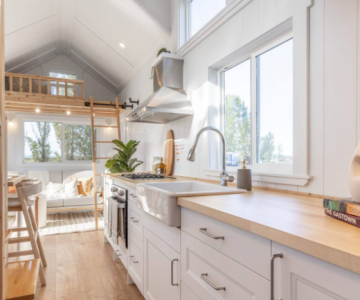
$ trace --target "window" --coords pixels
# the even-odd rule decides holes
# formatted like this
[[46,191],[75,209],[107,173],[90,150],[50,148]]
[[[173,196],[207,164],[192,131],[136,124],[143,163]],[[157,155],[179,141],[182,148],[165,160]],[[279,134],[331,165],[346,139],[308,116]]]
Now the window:
[[257,163],[284,163],[291,164],[293,159],[293,61],[293,51],[293,41],[289,40],[280,45],[261,54],[256,57],[256,92],[257,112],[256,116],[257,134],[257,141],[256,145],[257,157]]
[[222,86],[223,130],[226,142],[226,166],[235,167],[244,159],[257,171],[270,172],[289,172],[293,162],[293,40],[289,37],[256,52],[252,53],[240,61],[221,70]]
[[[92,158],[92,147],[91,126],[87,125],[68,124],[48,122],[24,122],[24,163],[32,163],[37,162],[41,163],[52,162],[77,161],[90,161]],[[97,132],[95,128],[95,140],[96,138]]]
[[188,38],[191,38],[195,34],[224,8],[229,1],[225,0],[188,0]]
[[24,152],[24,163],[41,162],[61,162],[61,139],[57,139],[57,133],[56,128],[62,125],[58,123],[44,122],[24,122],[24,142],[25,147]]
[[[63,73],[57,72],[51,72],[53,71],[49,72],[49,77],[53,77],[61,79],[67,79],[76,80],[77,76],[74,74]],[[71,97],[75,96],[74,95],[74,84],[72,83],[68,83],[67,86],[67,95]],[[56,81],[51,81],[50,84],[50,89],[51,95],[57,95],[57,90]],[[59,82],[59,95],[64,96],[66,95],[65,90],[65,82]]]
[[251,68],[250,59],[247,60],[229,69],[224,72],[224,129],[226,144],[226,166],[238,166],[240,161],[241,160],[246,159],[248,163],[250,163],[251,151],[251,114],[250,110],[251,104]]

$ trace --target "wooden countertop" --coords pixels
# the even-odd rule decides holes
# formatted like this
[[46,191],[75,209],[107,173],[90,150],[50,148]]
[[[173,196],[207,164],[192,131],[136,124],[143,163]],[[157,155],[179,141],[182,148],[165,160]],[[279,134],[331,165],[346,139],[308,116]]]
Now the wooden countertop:
[[245,194],[231,195],[177,198],[179,205],[245,230],[313,256],[351,271],[360,274],[360,229],[325,215],[322,205],[322,199],[278,192],[254,190]]

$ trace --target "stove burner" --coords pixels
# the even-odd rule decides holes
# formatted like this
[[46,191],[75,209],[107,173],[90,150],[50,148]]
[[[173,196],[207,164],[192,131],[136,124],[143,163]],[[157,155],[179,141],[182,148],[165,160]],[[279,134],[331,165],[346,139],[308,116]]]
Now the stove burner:
[[127,179],[134,179],[132,180],[141,179],[162,179],[166,178],[166,176],[158,174],[144,173],[131,173],[127,174],[123,174],[119,176],[126,178]]

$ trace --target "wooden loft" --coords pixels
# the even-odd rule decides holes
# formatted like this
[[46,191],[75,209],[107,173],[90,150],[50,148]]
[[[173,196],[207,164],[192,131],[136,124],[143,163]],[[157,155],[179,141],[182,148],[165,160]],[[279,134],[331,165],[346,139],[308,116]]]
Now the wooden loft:
[[[71,115],[90,115],[91,111],[90,104],[90,100],[85,100],[84,89],[84,80],[78,80],[39,76],[27,74],[5,73],[5,109],[9,111],[30,112],[36,112],[37,109],[44,113],[65,114],[70,111]],[[97,116],[114,117],[117,109],[121,114],[122,110],[117,108],[115,102],[105,101],[94,101],[93,113]],[[118,104],[120,107],[123,103]]]

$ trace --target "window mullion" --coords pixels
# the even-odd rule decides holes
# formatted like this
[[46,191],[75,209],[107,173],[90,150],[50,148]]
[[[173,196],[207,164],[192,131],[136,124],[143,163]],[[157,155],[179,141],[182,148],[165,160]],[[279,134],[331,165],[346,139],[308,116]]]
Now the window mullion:
[[66,161],[65,156],[65,140],[64,125],[65,124],[61,123],[61,152],[62,162],[65,162]]

